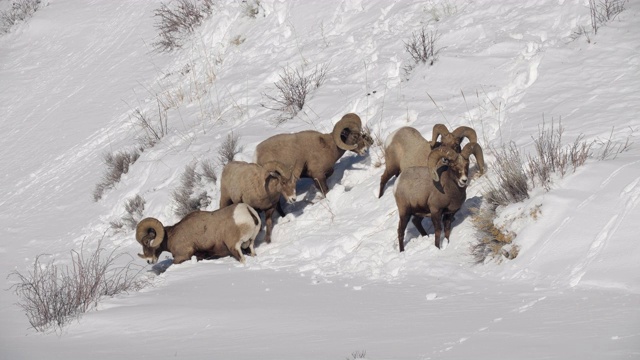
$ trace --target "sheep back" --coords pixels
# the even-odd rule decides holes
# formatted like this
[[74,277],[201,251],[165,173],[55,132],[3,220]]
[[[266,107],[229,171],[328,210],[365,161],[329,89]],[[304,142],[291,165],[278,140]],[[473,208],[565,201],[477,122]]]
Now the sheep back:
[[330,134],[323,134],[319,132],[310,130],[300,132],[291,134],[281,134],[275,135],[263,141],[256,147],[255,158],[256,163],[263,165],[270,161],[279,161],[289,167],[293,167],[293,175],[297,178],[315,178],[321,176],[332,169],[335,164],[345,151],[337,147]]
[[244,243],[255,238],[260,230],[260,219],[256,212],[245,204],[237,204],[214,211],[195,211],[188,214],[176,225],[165,228],[169,239],[168,250],[174,255],[174,263],[178,263],[188,259],[195,254],[205,253],[213,257],[222,257],[231,255],[238,258],[233,249],[239,248],[238,243]]
[[238,161],[233,161],[226,164],[221,175],[220,188],[220,209],[231,204],[244,203],[258,210],[264,210],[272,207],[279,199],[281,193],[275,192],[268,193],[265,189],[265,182],[268,176],[268,172],[261,166],[257,164]]

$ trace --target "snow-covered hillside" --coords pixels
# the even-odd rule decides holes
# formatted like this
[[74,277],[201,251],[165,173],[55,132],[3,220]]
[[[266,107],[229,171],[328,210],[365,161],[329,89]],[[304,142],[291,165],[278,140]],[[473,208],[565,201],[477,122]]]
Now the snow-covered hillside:
[[[0,304],[0,359],[95,358],[345,359],[365,351],[368,359],[552,358],[621,359],[640,357],[640,246],[637,222],[640,217],[640,151],[636,141],[640,125],[640,4],[632,0],[618,17],[587,37],[575,33],[590,26],[588,1],[550,0],[519,1],[261,0],[255,18],[245,11],[257,2],[220,1],[182,49],[167,54],[154,51],[156,1],[93,1],[47,0],[33,16],[0,37],[0,166],[5,169],[0,186],[0,276],[5,279]],[[382,150],[375,144],[365,157],[347,151],[329,179],[330,192],[323,199],[309,180],[298,183],[298,203],[284,207],[288,214],[276,222],[271,245],[257,241],[257,256],[243,265],[231,258],[173,265],[160,275],[148,271],[149,285],[141,291],[104,299],[97,308],[57,333],[36,333],[16,303],[11,272],[28,272],[39,253],[64,265],[71,250],[101,242],[107,250],[127,253],[151,270],[136,254],[141,251],[132,230],[114,230],[110,224],[125,215],[125,201],[139,194],[146,202],[144,213],[171,225],[178,221],[172,196],[187,166],[218,159],[218,148],[233,131],[243,148],[235,158],[251,162],[256,144],[271,135],[310,129],[328,132],[345,113],[356,112],[379,141],[401,126],[412,125],[429,138],[435,123],[476,128],[489,173],[472,181],[466,202],[454,224],[450,245],[443,251],[433,246],[433,229],[425,239],[409,224],[404,254],[397,251],[397,210],[391,190],[378,200]],[[513,141],[523,154],[534,152],[533,135],[552,122],[561,121],[567,145],[583,134],[597,154],[607,141],[632,144],[628,150],[606,160],[590,159],[583,167],[554,182],[549,192],[534,188],[529,199],[504,210],[517,232],[518,258],[476,265],[469,248],[477,240],[468,209],[480,204],[499,147]],[[158,118],[158,99],[166,106],[167,135],[145,150],[118,183],[94,202],[94,190],[104,173],[103,154],[137,149],[146,132],[136,122],[136,111]],[[300,113],[281,124],[269,101],[283,68],[308,70],[326,68],[326,81],[311,93]],[[410,58],[403,44],[422,28],[438,33],[439,58],[432,66],[420,65],[407,74]],[[218,206],[218,185],[203,181],[213,211]],[[536,216],[518,216],[536,208]]]

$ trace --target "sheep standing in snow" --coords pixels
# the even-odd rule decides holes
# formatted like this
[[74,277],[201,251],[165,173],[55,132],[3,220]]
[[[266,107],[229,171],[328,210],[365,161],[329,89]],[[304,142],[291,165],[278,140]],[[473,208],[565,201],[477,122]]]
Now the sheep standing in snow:
[[[418,130],[412,127],[401,127],[389,135],[386,140],[384,146],[385,169],[380,179],[379,197],[382,197],[386,183],[394,176],[398,176],[405,169],[415,166],[428,166],[428,158],[431,150],[441,146],[449,147],[459,153],[461,152],[461,143],[464,138],[468,138],[470,143],[477,143],[477,139],[476,132],[471,128],[464,126],[456,128],[453,132],[449,132],[445,125],[441,124],[436,124],[433,128],[432,142],[430,142],[423,137]],[[478,164],[481,174],[484,170],[484,162],[478,159]],[[436,141],[441,137],[441,142]]]
[[195,211],[188,214],[179,222],[171,226],[165,226],[158,220],[154,218],[145,218],[138,223],[136,230],[136,240],[143,246],[143,253],[138,255],[150,264],[157,263],[159,255],[164,251],[170,252],[174,256],[173,264],[180,264],[195,255],[199,258],[232,256],[244,264],[245,260],[242,249],[249,249],[251,256],[255,256],[254,241],[261,227],[260,218],[256,211],[246,204],[237,204],[215,211]]
[[266,232],[265,241],[270,244],[273,224],[273,212],[277,209],[280,215],[284,216],[279,202],[281,195],[289,203],[294,202],[296,197],[296,177],[292,175],[293,168],[288,169],[278,161],[271,161],[261,165],[238,161],[232,161],[225,166],[221,175],[220,196],[220,208],[239,203],[247,204],[259,212],[263,211],[265,215]]
[[427,232],[421,224],[422,218],[430,216],[435,229],[435,246],[441,249],[441,232],[444,224],[445,240],[449,241],[454,215],[461,207],[466,199],[466,188],[468,184],[469,157],[473,154],[479,164],[483,161],[483,154],[481,146],[474,142],[466,144],[459,154],[454,150],[445,146],[439,147],[431,151],[428,158],[428,166],[418,166],[406,168],[399,176],[394,187],[394,194],[399,213],[398,240],[400,252],[404,251],[404,235],[409,219],[413,216],[412,221],[422,236],[426,236]]

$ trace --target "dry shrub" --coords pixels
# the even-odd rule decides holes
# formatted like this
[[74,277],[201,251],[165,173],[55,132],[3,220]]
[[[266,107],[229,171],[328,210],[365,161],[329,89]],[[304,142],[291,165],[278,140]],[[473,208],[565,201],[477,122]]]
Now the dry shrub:
[[133,110],[130,116],[137,125],[145,131],[145,136],[142,142],[143,142],[144,147],[152,147],[168,133],[168,118],[166,108],[166,106],[161,106],[162,101],[157,97],[157,118],[148,114],[148,113],[137,108]]
[[217,182],[218,177],[215,171],[215,166],[213,162],[209,160],[205,160],[201,162],[202,178],[206,179],[215,185]]
[[135,197],[130,198],[125,201],[125,208],[126,214],[119,220],[110,222],[111,227],[115,229],[121,229],[126,227],[128,229],[135,229],[139,221],[142,219],[145,205],[146,203],[144,199],[139,195],[133,196]]
[[179,187],[172,192],[172,197],[175,203],[174,213],[177,217],[182,218],[190,212],[205,208],[210,205],[211,199],[206,190],[203,189],[200,183],[201,179],[201,175],[195,171],[196,163],[194,163],[186,166],[185,170],[181,176],[181,182]]
[[516,234],[507,230],[503,226],[497,227],[494,222],[496,216],[495,207],[491,206],[485,206],[480,208],[471,209],[472,214],[471,219],[474,227],[479,235],[478,241],[471,246],[471,251],[476,263],[484,263],[489,258],[500,261],[503,256],[509,259],[515,258],[518,253],[518,247],[514,245],[510,250],[503,249],[505,246],[511,244],[515,238]]
[[625,5],[628,0],[589,0],[589,7],[591,27],[595,35],[596,34],[601,25],[616,18],[621,12],[625,10]]
[[578,136],[572,145],[568,148],[562,145],[562,137],[564,130],[560,121],[556,128],[552,119],[551,129],[546,129],[544,123],[539,129],[538,137],[534,139],[534,143],[536,152],[535,156],[527,155],[527,176],[534,186],[540,185],[549,190],[551,182],[551,175],[557,173],[563,178],[571,167],[575,173],[576,168],[583,165],[589,157],[592,143],[585,143],[583,135]]
[[14,0],[11,7],[8,10],[0,11],[0,35],[3,34],[8,33],[14,25],[31,17],[39,8],[41,4],[41,0]]
[[404,43],[405,49],[412,59],[412,64],[405,66],[404,70],[407,75],[419,64],[426,64],[433,65],[437,59],[442,48],[437,47],[436,43],[440,37],[439,31],[428,31],[423,27],[417,32],[413,33],[410,39]]
[[529,197],[527,179],[525,172],[522,165],[522,157],[517,147],[514,143],[510,143],[508,146],[504,146],[500,149],[495,151],[496,155],[496,162],[492,167],[495,174],[495,179],[490,179],[487,186],[484,190],[484,197],[487,202],[494,206],[507,205],[507,204],[519,202]]
[[159,39],[153,44],[156,49],[160,51],[171,51],[182,46],[184,41],[213,11],[213,0],[177,0],[172,8],[166,4],[162,3],[160,7],[154,11],[154,15],[157,19],[155,26],[159,33]]
[[94,201],[99,201],[103,196],[105,191],[114,187],[120,180],[123,174],[128,173],[130,165],[134,163],[140,157],[140,153],[137,149],[132,151],[123,151],[115,153],[108,153],[104,155],[104,162],[107,167],[102,177],[101,182],[97,184],[95,190],[94,188],[93,197]]
[[283,68],[283,72],[279,75],[280,80],[274,83],[276,90],[275,95],[263,94],[270,102],[270,104],[263,104],[264,107],[282,112],[282,113],[276,120],[276,124],[281,124],[295,117],[303,107],[310,92],[320,87],[326,79],[328,65],[316,66],[314,70],[308,73],[301,69],[295,69],[288,67]]
[[240,136],[231,132],[230,132],[225,139],[218,149],[218,162],[223,166],[230,162],[234,160],[235,156],[242,151],[242,147],[239,144]]
[[145,282],[139,275],[143,268],[133,264],[132,257],[125,265],[117,265],[118,260],[124,256],[130,256],[125,253],[116,254],[115,250],[108,252],[102,245],[100,240],[94,250],[86,250],[83,245],[79,251],[71,250],[71,265],[56,264],[53,260],[43,263],[43,255],[37,256],[31,271],[24,273],[17,271],[10,274],[10,278],[16,278],[18,282],[11,287],[19,298],[18,304],[26,314],[31,325],[36,331],[43,332],[50,328],[58,330],[71,320],[78,318],[81,314],[94,308],[103,296],[112,296],[122,293],[139,290]]

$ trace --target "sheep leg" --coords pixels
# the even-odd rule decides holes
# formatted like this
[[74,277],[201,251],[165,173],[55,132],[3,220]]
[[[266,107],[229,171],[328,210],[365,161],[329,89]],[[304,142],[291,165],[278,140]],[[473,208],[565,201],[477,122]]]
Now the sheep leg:
[[422,224],[423,217],[421,217],[414,215],[412,218],[412,222],[419,232],[420,232],[421,236],[427,236],[427,233]]
[[399,211],[398,239],[399,249],[400,253],[404,251],[404,237],[405,231],[409,221],[411,214],[407,214],[401,213]]
[[265,239],[266,243],[271,243],[271,235],[273,224],[273,214],[275,210],[275,208],[273,207],[265,211],[265,228],[266,226],[265,235]]
[[286,215],[281,205],[280,198],[276,204],[276,209],[281,218],[286,216]]
[[328,187],[326,181],[326,177],[322,176],[323,177],[318,177],[314,178],[324,197],[326,198],[326,195]]
[[442,214],[441,210],[436,212],[431,213],[431,219],[435,229],[435,246],[440,249],[441,247],[441,243],[442,221]]
[[230,254],[237,260],[242,263],[245,264],[245,258],[241,250],[242,242],[238,241],[234,247],[230,247],[229,250]]
[[454,219],[454,214],[452,213],[448,213],[443,215],[443,221],[444,225],[445,237],[446,239],[450,239],[450,236],[452,227],[452,223]]
[[382,175],[380,181],[379,196],[377,197],[381,198],[383,196],[385,188],[386,183],[390,180],[391,177],[396,176],[400,173],[399,172],[398,169],[394,169],[386,168]]

